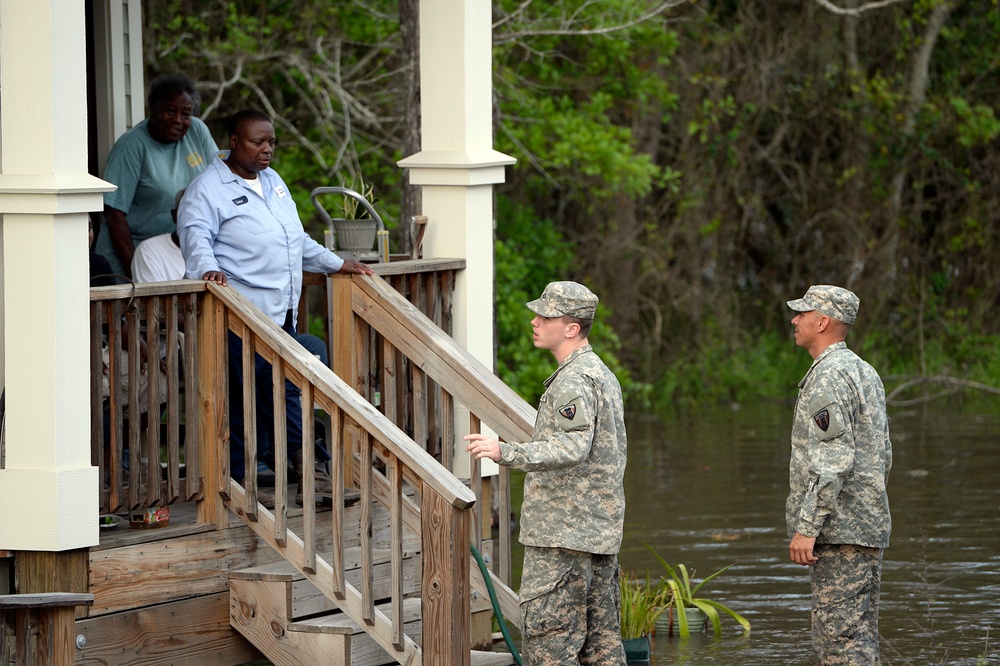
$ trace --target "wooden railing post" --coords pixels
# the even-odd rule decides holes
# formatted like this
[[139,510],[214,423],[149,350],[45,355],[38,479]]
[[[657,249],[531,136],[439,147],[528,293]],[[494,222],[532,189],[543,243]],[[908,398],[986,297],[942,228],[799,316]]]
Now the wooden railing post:
[[[330,275],[330,310],[332,314],[332,327],[331,332],[333,353],[331,364],[333,370],[343,381],[356,390],[359,388],[359,378],[358,357],[355,351],[355,318],[352,302],[352,278],[348,275],[336,275]],[[330,437],[330,442],[339,441],[342,447],[339,453],[342,459],[345,486],[354,485],[353,444],[354,438],[343,432],[335,437]],[[331,455],[337,455],[338,451],[330,451]]]
[[224,444],[228,437],[228,428],[225,417],[226,397],[228,393],[228,378],[225,371],[228,348],[228,332],[223,304],[208,289],[198,317],[197,331],[198,341],[198,409],[194,415],[196,423],[188,424],[187,428],[197,428],[199,435],[199,466],[206,491],[202,500],[198,502],[197,521],[203,523],[214,523],[220,530],[229,527],[229,515],[219,490],[228,491],[228,467],[227,450]]
[[423,662],[424,666],[469,666],[471,662],[471,625],[470,558],[468,554],[470,539],[470,511],[462,511],[448,503],[430,488],[425,486],[421,494],[422,534],[422,610]]

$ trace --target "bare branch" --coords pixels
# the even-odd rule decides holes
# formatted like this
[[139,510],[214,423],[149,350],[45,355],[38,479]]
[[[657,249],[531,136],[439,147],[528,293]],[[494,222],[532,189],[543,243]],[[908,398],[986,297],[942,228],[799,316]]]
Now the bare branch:
[[201,112],[200,116],[204,119],[210,117],[212,113],[219,105],[227,88],[237,83],[242,79],[243,65],[242,58],[236,61],[235,73],[228,79],[224,79],[224,68],[222,63],[215,63],[220,75],[220,82],[214,98],[210,104]]
[[881,8],[895,4],[900,4],[911,0],[878,0],[864,4],[855,8],[842,8],[835,5],[829,0],[815,0],[815,2],[830,12],[842,16],[849,16],[856,17],[865,12]]
[[[886,403],[895,406],[908,406],[925,402],[950,395],[963,388],[970,388],[994,394],[1000,395],[1000,388],[977,382],[946,376],[935,375],[933,376],[898,377],[886,377],[887,381],[894,379],[904,379],[903,383],[891,391],[886,397]],[[906,390],[918,385],[931,383],[944,384],[947,388],[936,394],[908,400],[901,400],[896,397]]]
[[[669,9],[691,2],[693,0],[664,0],[652,8],[637,16],[627,20],[602,27],[586,29],[573,27],[579,22],[583,21],[577,17],[580,13],[561,22],[560,27],[554,28],[540,27],[536,29],[527,29],[498,36],[494,31],[494,45],[500,45],[531,37],[548,36],[584,36],[607,35],[626,30],[651,19],[663,13]],[[508,18],[498,21],[496,25],[502,25]],[[519,7],[518,12],[522,11],[528,3]]]

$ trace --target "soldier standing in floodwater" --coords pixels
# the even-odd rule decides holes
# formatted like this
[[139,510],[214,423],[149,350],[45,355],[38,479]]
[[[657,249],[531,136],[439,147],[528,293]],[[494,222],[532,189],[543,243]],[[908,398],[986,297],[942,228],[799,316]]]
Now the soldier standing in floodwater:
[[504,443],[480,434],[467,435],[468,451],[478,458],[489,458],[500,464],[526,471],[520,540],[525,546],[522,586],[520,590],[524,662],[527,666],[593,664],[607,665],[626,664],[618,623],[620,601],[618,553],[622,539],[625,505],[623,481],[626,459],[626,438],[622,392],[618,381],[589,345],[588,336],[599,299],[589,289],[575,282],[553,282],[546,287],[541,297],[526,306],[537,315],[532,319],[534,346],[551,351],[560,366],[548,380],[539,407],[531,443]]
[[809,568],[812,588],[812,636],[818,664],[864,666],[880,663],[878,623],[882,553],[889,544],[891,522],[886,486],[892,458],[883,384],[875,369],[846,347],[845,339],[857,315],[860,300],[852,291],[831,285],[811,286],[804,297],[787,303],[797,313],[792,320],[796,344],[806,349],[815,360],[800,384],[791,438],[790,491],[785,509],[791,560]]

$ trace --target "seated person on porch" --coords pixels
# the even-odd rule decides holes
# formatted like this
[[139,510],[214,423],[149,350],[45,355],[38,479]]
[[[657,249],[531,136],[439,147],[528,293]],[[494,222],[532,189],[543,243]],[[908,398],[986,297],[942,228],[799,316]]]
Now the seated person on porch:
[[107,257],[116,273],[129,277],[135,245],[147,238],[169,232],[171,225],[169,211],[175,192],[206,168],[208,162],[217,151],[215,141],[206,125],[194,115],[198,110],[199,97],[193,82],[186,76],[167,75],[156,78],[150,86],[148,97],[148,118],[138,123],[118,139],[109,154],[103,178],[119,187],[104,195],[104,221],[97,242],[96,250]]
[[[286,184],[270,166],[276,139],[271,119],[259,111],[240,111],[229,120],[230,153],[225,157],[216,156],[207,169],[190,183],[178,209],[178,229],[188,277],[233,286],[287,333],[294,334],[295,314],[301,293],[303,268],[314,272],[372,274],[372,270],[360,262],[342,259],[311,238],[304,230]],[[299,393],[289,386],[286,395],[288,457],[296,471],[302,474],[302,410]],[[257,410],[273,443],[274,409],[270,366],[258,355],[255,360]],[[242,409],[230,404],[230,455],[232,476],[241,482],[244,476],[244,429]],[[242,393],[242,341],[232,332],[229,336],[229,366],[235,385],[230,397]],[[317,465],[315,473],[317,499],[332,499],[332,481],[322,465]],[[303,501],[300,484],[297,502]]]

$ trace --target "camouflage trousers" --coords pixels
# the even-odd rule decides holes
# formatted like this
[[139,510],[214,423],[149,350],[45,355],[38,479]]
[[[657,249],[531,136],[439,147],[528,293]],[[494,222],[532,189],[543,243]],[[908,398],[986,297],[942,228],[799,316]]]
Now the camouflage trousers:
[[880,662],[878,623],[882,553],[881,549],[850,545],[819,544],[813,550],[819,561],[809,567],[812,587],[812,634],[817,663],[823,666],[874,666]]
[[620,634],[620,607],[619,568],[616,555],[599,555],[558,548],[529,547],[525,548],[520,608],[522,623],[522,654],[525,666],[544,666],[590,664],[606,666],[625,665],[625,657]]

